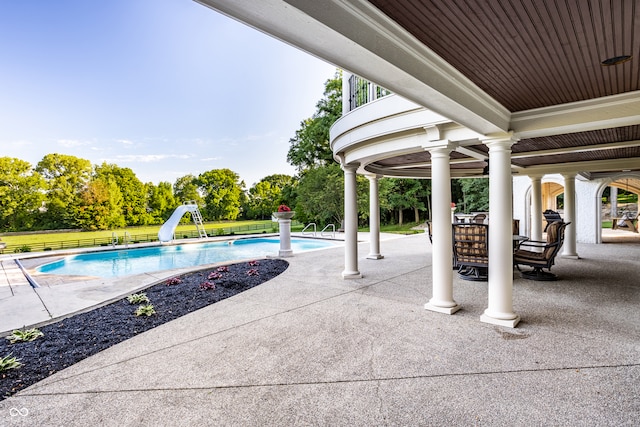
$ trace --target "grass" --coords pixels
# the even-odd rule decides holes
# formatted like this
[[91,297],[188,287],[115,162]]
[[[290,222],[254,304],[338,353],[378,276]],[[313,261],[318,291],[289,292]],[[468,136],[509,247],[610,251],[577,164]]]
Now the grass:
[[[114,231],[118,237],[122,238],[126,231],[130,236],[141,235],[156,235],[162,225],[155,225],[136,227],[131,227],[120,229],[96,231],[70,231],[34,233],[24,234],[18,235],[14,234],[2,236],[2,241],[8,245],[17,246],[27,245],[28,246],[50,242],[111,238]],[[210,223],[204,223],[205,230],[209,233],[213,230],[224,229],[243,227],[260,226],[266,226],[269,233],[271,223],[277,228],[277,224],[272,223],[271,220],[254,220],[252,221],[230,221]],[[195,230],[195,225],[192,223],[179,225],[176,229],[176,236],[184,232],[190,232]],[[237,234],[250,233],[252,230],[233,232]]]
[[[405,223],[401,225],[396,224],[392,224],[382,225],[381,223],[380,230],[382,232],[388,233],[405,234],[415,234],[424,233],[424,230],[412,230],[413,227],[415,227],[420,224],[413,222],[409,223]],[[367,232],[371,230],[367,227],[360,227],[359,231]]]

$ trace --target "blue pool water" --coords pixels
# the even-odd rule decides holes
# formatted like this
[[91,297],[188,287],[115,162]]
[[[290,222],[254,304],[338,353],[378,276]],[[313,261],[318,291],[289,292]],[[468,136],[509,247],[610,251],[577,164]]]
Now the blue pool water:
[[[223,242],[213,242],[198,244],[190,244],[88,253],[68,256],[60,260],[37,267],[38,272],[50,274],[94,276],[109,278],[179,268],[183,268],[241,259],[260,258],[278,253],[280,245],[279,239],[261,238],[255,238]],[[333,246],[331,242],[303,239],[291,239],[291,247],[294,253]]]

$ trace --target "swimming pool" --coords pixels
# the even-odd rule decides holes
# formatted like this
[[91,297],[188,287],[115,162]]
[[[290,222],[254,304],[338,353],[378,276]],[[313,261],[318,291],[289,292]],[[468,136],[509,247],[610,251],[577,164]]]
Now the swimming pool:
[[[36,271],[40,273],[63,275],[77,275],[110,278],[178,268],[184,268],[242,259],[259,258],[278,253],[280,242],[278,238],[254,238],[230,241],[166,246],[87,253],[67,256],[59,260],[39,266]],[[291,239],[291,247],[294,253],[334,246],[332,242],[306,239]]]

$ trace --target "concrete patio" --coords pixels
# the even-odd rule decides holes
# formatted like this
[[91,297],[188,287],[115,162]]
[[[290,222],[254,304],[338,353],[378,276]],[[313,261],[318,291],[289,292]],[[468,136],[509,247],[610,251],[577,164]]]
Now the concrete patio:
[[425,234],[382,240],[382,260],[365,259],[369,243],[359,244],[359,266],[363,279],[343,280],[344,253],[342,248],[295,255],[286,273],[258,287],[147,332],[74,365],[0,403],[0,425],[334,425],[636,425],[640,416],[640,246],[639,242],[577,246],[580,260],[558,259],[552,270],[561,278],[556,282],[534,282],[521,279],[514,271],[514,309],[523,319],[516,329],[484,324],[479,319],[487,305],[487,283],[454,280],[454,298],[463,308],[452,316],[426,311],[423,307],[431,296],[431,246]]

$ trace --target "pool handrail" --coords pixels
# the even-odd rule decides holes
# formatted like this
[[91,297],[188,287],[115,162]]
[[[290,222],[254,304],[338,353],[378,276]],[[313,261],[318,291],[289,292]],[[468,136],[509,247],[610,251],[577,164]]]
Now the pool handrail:
[[[317,228],[316,223],[309,223],[308,225],[304,227],[301,233],[304,235],[313,235],[315,238],[317,233]],[[310,227],[314,228],[313,229],[313,232],[306,232],[306,230]]]

